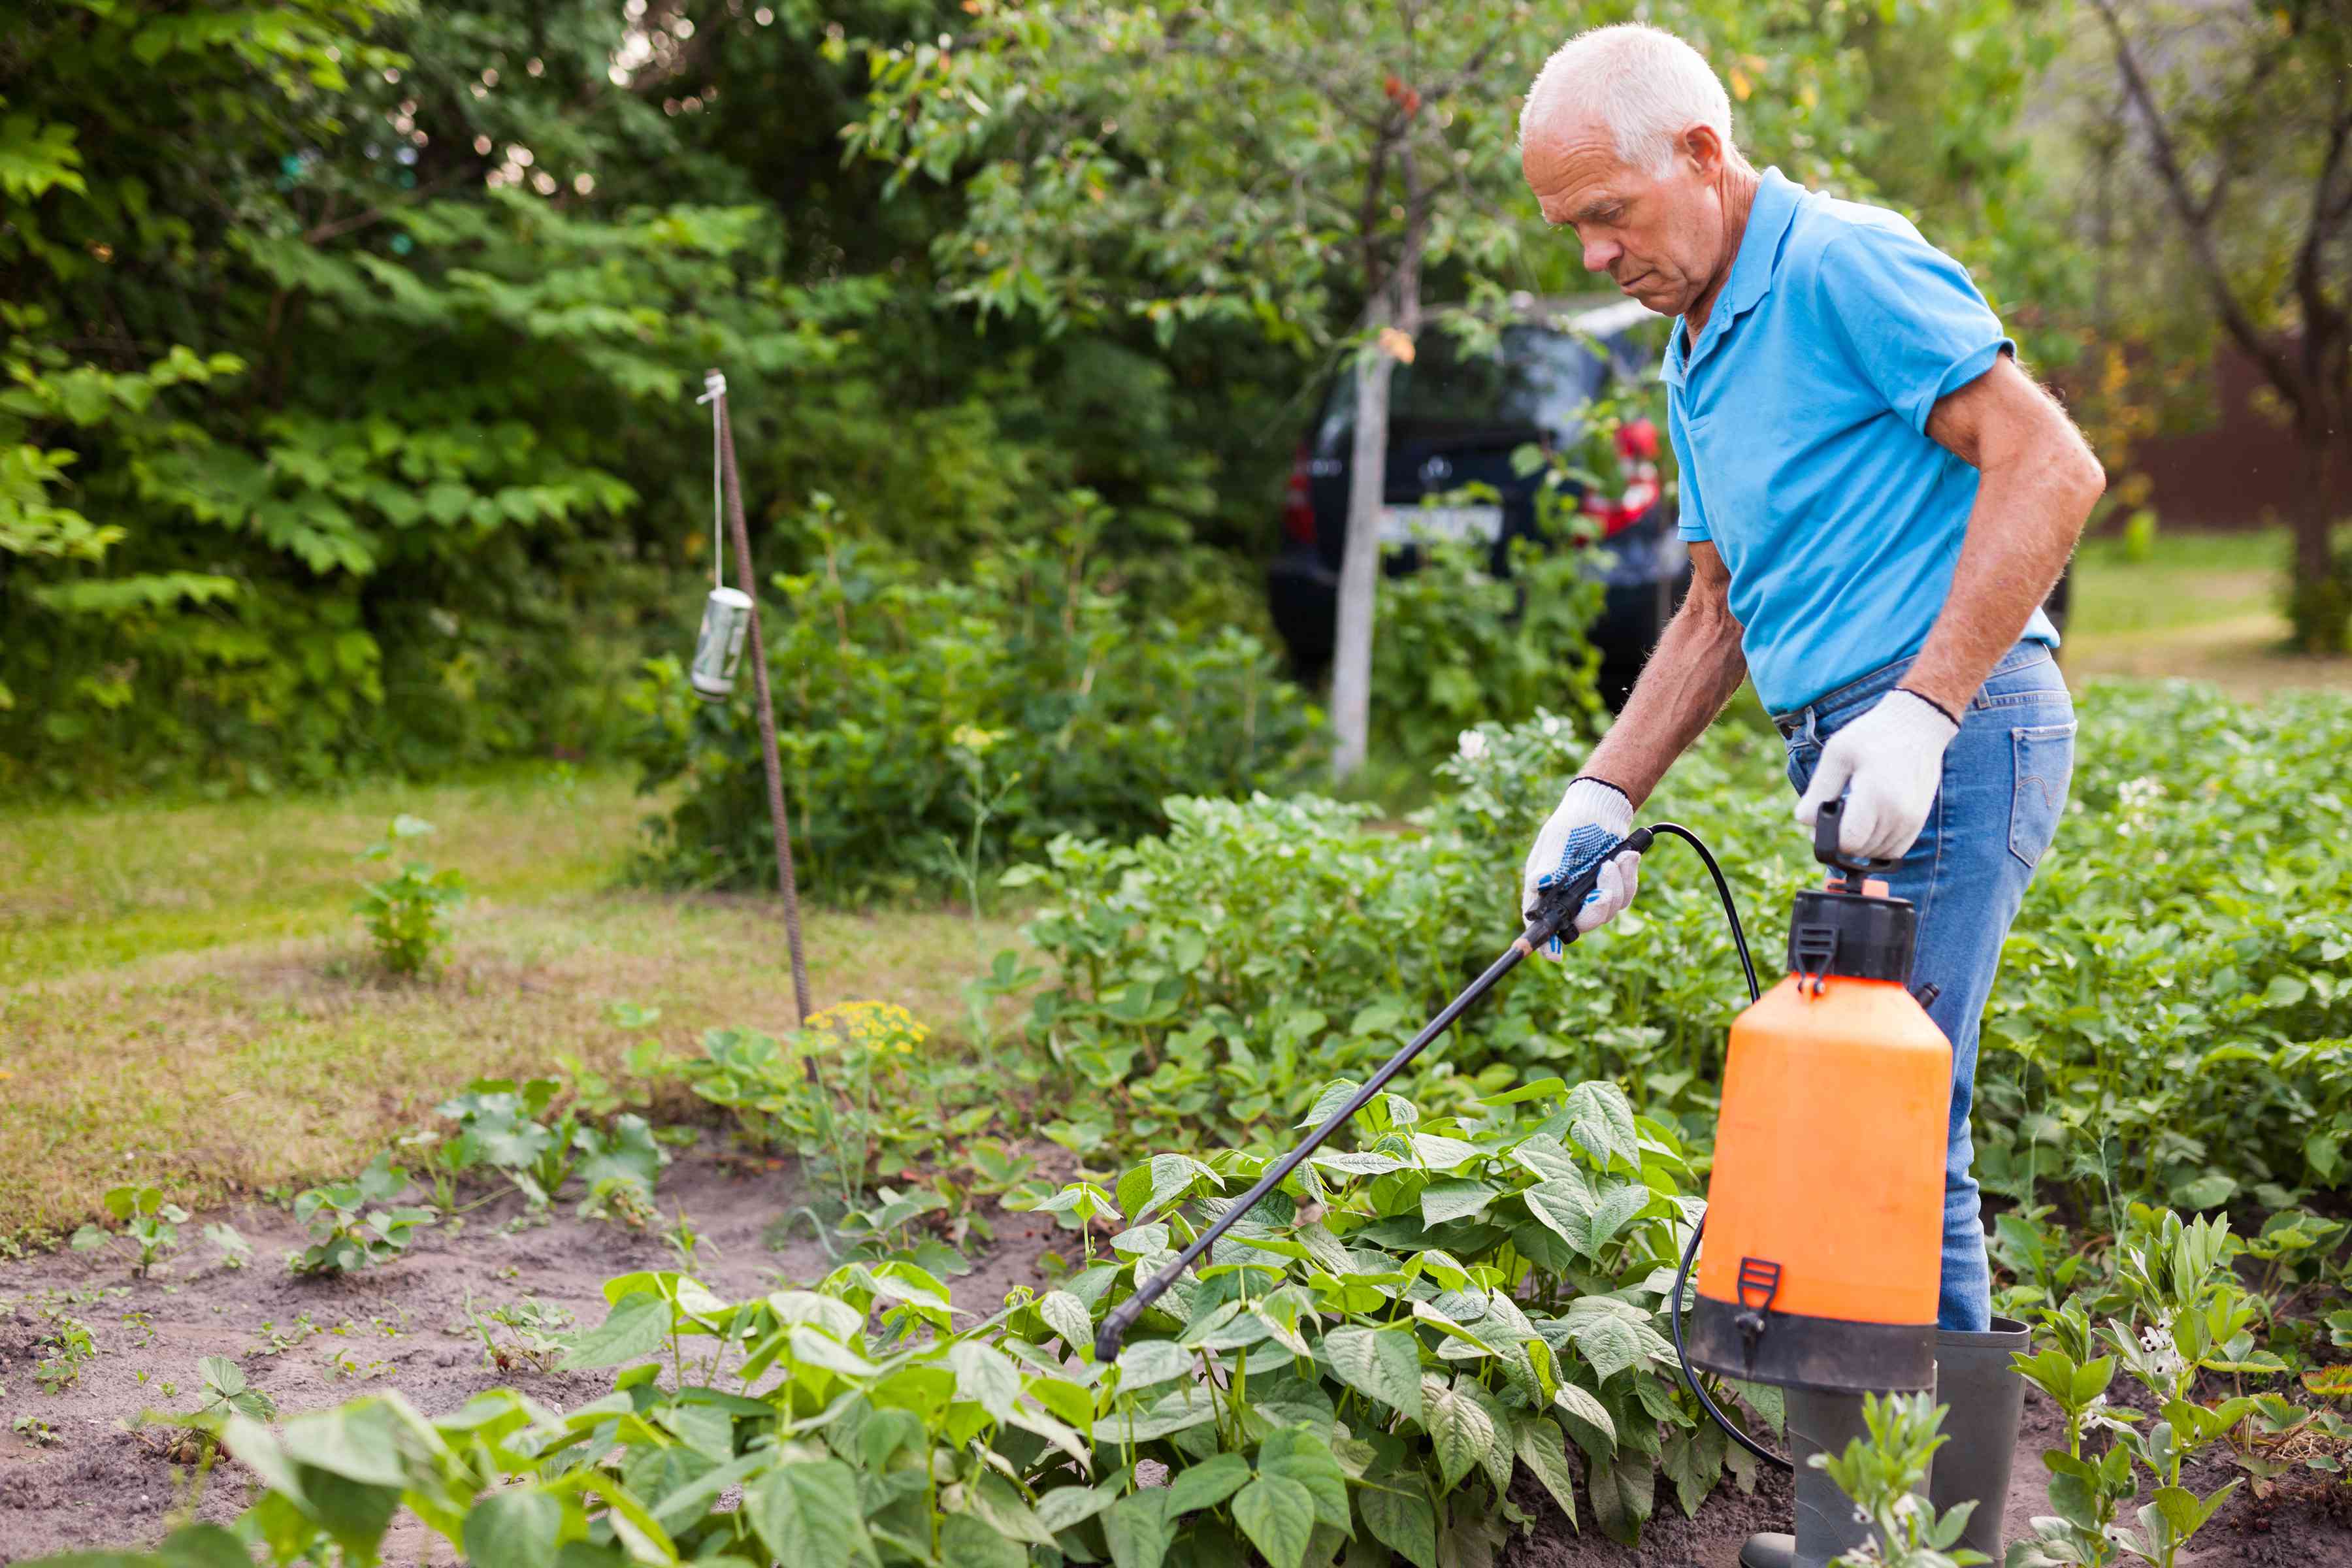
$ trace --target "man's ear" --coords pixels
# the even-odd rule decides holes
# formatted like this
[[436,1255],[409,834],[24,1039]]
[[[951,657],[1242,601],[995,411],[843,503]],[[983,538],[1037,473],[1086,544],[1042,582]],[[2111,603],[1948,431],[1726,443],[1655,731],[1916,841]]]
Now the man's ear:
[[1690,127],[1681,135],[1679,151],[1683,156],[1688,158],[1702,176],[1710,178],[1722,170],[1725,161],[1724,143],[1718,134],[1708,125],[1700,122]]

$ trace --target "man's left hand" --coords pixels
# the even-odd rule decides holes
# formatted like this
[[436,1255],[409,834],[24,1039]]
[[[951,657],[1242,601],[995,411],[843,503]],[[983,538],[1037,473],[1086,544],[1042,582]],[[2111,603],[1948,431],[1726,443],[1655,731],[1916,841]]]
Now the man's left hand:
[[1811,782],[1794,809],[1797,821],[1811,829],[1822,803],[1850,794],[1841,819],[1840,850],[1857,858],[1895,859],[1908,851],[1924,826],[1940,782],[1943,754],[1959,727],[1939,706],[1900,686],[1825,742]]

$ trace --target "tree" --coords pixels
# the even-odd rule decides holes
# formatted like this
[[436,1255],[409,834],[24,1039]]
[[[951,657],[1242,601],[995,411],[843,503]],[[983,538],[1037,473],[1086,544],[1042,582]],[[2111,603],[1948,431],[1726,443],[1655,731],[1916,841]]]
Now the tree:
[[2129,0],[2094,0],[2124,100],[2137,121],[2145,160],[2213,319],[2261,373],[2288,416],[2305,462],[2299,505],[2293,521],[2294,550],[2291,611],[2299,639],[2309,651],[2342,651],[2352,614],[2352,560],[2337,559],[2330,542],[2339,503],[2329,468],[2352,454],[2352,6],[2344,0],[2254,0],[2182,5]]
[[[964,221],[935,241],[934,258],[961,297],[989,312],[1034,312],[1055,323],[1140,316],[1168,340],[1201,321],[1248,321],[1312,354],[1347,347],[1358,355],[1351,485],[1332,678],[1335,769],[1343,775],[1364,760],[1390,377],[1433,315],[1432,299],[1479,307],[1507,288],[1588,287],[1570,246],[1532,244],[1544,231],[1519,176],[1516,121],[1522,95],[1547,51],[1576,31],[1622,14],[1506,0],[1440,6],[1405,0],[1372,5],[1221,0],[1160,5],[972,5],[977,19],[960,36],[870,51],[875,89],[866,118],[847,132],[852,147],[896,162],[902,178],[948,179],[974,163]],[[1647,14],[1696,41],[1716,62],[1738,102],[1742,132],[1802,179],[1853,178],[1841,126],[1857,85],[1838,54],[1842,11],[1822,20],[1810,6],[1684,4]]]

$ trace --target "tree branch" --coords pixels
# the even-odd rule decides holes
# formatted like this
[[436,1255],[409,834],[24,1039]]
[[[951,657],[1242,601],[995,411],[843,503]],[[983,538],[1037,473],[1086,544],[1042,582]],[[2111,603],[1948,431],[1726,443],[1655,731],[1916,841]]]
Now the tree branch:
[[2259,332],[2231,289],[2212,231],[2210,215],[2200,211],[2168,126],[2165,122],[2115,8],[2114,0],[2092,0],[2113,40],[2116,61],[2128,96],[2139,110],[2150,136],[2150,160],[2184,227],[2191,251],[2224,326],[2242,349],[2261,366],[2277,391],[2303,413],[2308,399],[2301,378],[2283,353]]

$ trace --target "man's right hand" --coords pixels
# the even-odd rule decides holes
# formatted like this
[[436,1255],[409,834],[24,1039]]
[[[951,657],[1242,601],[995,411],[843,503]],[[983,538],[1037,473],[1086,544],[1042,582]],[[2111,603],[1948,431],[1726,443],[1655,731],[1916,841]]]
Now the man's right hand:
[[[1580,776],[1570,784],[1559,805],[1539,833],[1523,872],[1522,919],[1532,920],[1542,889],[1573,879],[1632,830],[1633,805],[1623,790],[1597,779]],[[1629,850],[1615,855],[1601,870],[1594,889],[1573,921],[1579,933],[1590,933],[1630,905],[1638,888],[1639,853]],[[1546,955],[1557,959],[1565,950],[1557,937],[1545,947]]]

